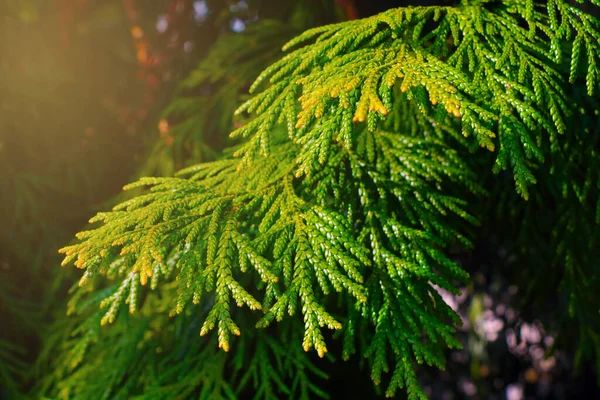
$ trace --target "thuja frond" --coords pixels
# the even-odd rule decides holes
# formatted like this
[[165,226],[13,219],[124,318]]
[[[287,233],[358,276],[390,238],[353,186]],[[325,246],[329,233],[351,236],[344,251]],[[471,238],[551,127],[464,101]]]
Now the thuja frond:
[[[245,398],[246,393],[255,393],[254,399],[274,399],[286,395],[292,398],[307,399],[316,394],[325,397],[318,387],[316,379],[327,377],[309,360],[309,354],[302,351],[299,345],[302,335],[300,321],[292,320],[282,324],[276,335],[269,336],[260,331],[247,333],[238,340],[238,351],[232,354],[218,351],[216,337],[197,338],[202,321],[199,313],[189,311],[170,318],[165,310],[170,305],[165,300],[178,298],[177,289],[174,285],[161,285],[156,291],[147,295],[135,314],[121,313],[110,328],[101,326],[102,313],[96,309],[100,300],[116,290],[114,282],[104,291],[88,292],[71,311],[74,315],[62,320],[50,331],[40,360],[49,360],[58,354],[54,369],[40,381],[36,392],[43,396],[60,399],[77,398],[124,398],[157,399],[171,398],[230,399]],[[238,316],[242,323],[248,322],[242,316]],[[200,307],[204,309],[208,302],[204,301]]]
[[[563,1],[548,2],[548,10],[558,9],[560,17],[543,14],[539,9],[542,5],[534,2],[508,2],[448,7],[414,7],[394,9],[369,18],[311,29],[288,43],[283,49],[290,49],[308,42],[265,70],[250,88],[255,91],[265,80],[271,85],[239,108],[238,112],[254,112],[258,116],[245,126],[233,132],[233,136],[249,137],[247,144],[239,152],[248,162],[258,154],[269,155],[269,138],[272,127],[279,122],[287,124],[289,136],[298,142],[312,146],[315,139],[342,142],[351,147],[349,132],[353,123],[366,122],[371,130],[392,111],[395,97],[419,103],[422,112],[445,122],[447,114],[454,116],[460,124],[463,135],[473,137],[477,144],[492,150],[499,146],[495,171],[511,167],[519,193],[527,199],[529,185],[536,181],[532,173],[532,162],[543,163],[542,143],[550,142],[555,150],[559,135],[565,131],[564,119],[568,111],[562,83],[568,76],[558,63],[560,54],[572,55],[573,78],[582,59],[580,48],[586,45],[588,90],[592,93],[597,72],[596,55],[600,51],[598,21]],[[551,45],[536,38],[540,35],[549,35],[552,39]],[[531,23],[530,30],[521,26],[520,21],[523,16]],[[555,26],[556,18],[560,18],[560,27]]]
[[[565,1],[468,1],[457,7],[413,7],[390,10],[374,17],[309,30],[284,46],[293,51],[260,74],[251,91],[267,86],[237,110],[256,115],[232,134],[246,139],[235,151],[240,158],[227,158],[186,168],[175,178],[144,178],[128,187],[149,189],[91,220],[102,225],[78,235],[80,242],[62,249],[66,262],[85,270],[71,304],[73,311],[89,300],[91,288],[113,281],[114,285],[96,297],[103,310],[95,322],[120,325],[125,304],[134,319],[158,293],[171,293],[147,315],[148,320],[197,318],[194,326],[205,344],[213,340],[226,352],[234,345],[253,347],[253,357],[246,359],[238,351],[234,363],[246,366],[237,389],[221,386],[220,371],[206,385],[196,386],[200,376],[190,366],[202,360],[177,361],[190,379],[168,387],[169,394],[214,388],[224,397],[230,397],[252,380],[261,399],[289,393],[320,394],[299,371],[311,364],[295,349],[284,356],[278,340],[247,328],[248,324],[277,331],[278,339],[301,336],[301,348],[325,356],[329,331],[337,331],[343,342],[343,358],[358,353],[367,359],[376,384],[389,379],[386,394],[393,397],[398,388],[405,388],[410,399],[425,398],[416,378],[414,361],[444,368],[443,348],[461,346],[452,333],[459,319],[437,292],[437,287],[456,293],[455,284],[468,276],[449,256],[451,246],[470,246],[466,227],[477,223],[465,199],[483,192],[467,162],[448,146],[484,147],[497,152],[494,171],[511,169],[519,196],[529,197],[528,187],[537,180],[532,171],[550,159],[558,165],[579,162],[567,154],[571,146],[585,146],[586,140],[565,133],[573,120],[573,109],[564,85],[568,78],[578,81],[592,94],[597,84],[598,21]],[[595,199],[596,172],[564,171],[565,195],[587,206]],[[570,251],[557,251],[575,276],[579,276]],[[210,73],[200,70],[189,86],[212,79]],[[167,396],[163,388],[144,386],[155,397]],[[595,155],[585,151],[585,167],[596,165]],[[293,365],[293,373],[286,374],[284,365]],[[297,385],[283,381],[292,377],[299,380]],[[167,383],[170,371],[160,378]]]
[[[292,240],[293,246],[288,245],[284,254],[276,254],[278,258],[293,255],[298,245],[304,250],[295,257],[298,265],[312,267],[305,258],[313,248],[320,247],[318,242],[311,241],[311,237],[326,234],[331,228],[331,221],[324,220],[316,211],[302,208],[285,174],[289,167],[274,158],[269,159],[252,173],[240,174],[236,172],[236,161],[224,161],[204,166],[191,180],[177,179],[145,179],[140,183],[153,185],[153,193],[133,199],[121,205],[112,213],[100,214],[96,219],[107,223],[95,231],[80,233],[80,239],[93,239],[64,249],[68,261],[77,256],[76,265],[87,270],[80,283],[84,285],[91,275],[99,273],[111,273],[111,268],[118,268],[125,276],[119,288],[104,302],[109,308],[103,322],[113,322],[120,306],[130,294],[132,286],[138,281],[145,285],[150,276],[154,279],[166,274],[168,256],[176,260],[180,293],[174,312],[181,312],[188,301],[198,302],[204,292],[214,296],[214,304],[201,330],[202,335],[218,326],[220,346],[228,351],[230,334],[239,334],[239,329],[230,316],[229,302],[233,300],[254,310],[263,308],[261,303],[241,285],[235,276],[250,269],[263,284],[266,293],[279,294],[276,285],[282,274],[289,288],[283,297],[293,302],[299,296],[311,321],[330,321],[326,324],[333,328],[339,325],[315,302],[311,288],[304,284],[309,278],[310,271],[297,267],[292,280],[292,271],[286,268],[280,275],[273,265],[251,241],[255,235],[269,228],[267,239]],[[344,248],[333,248],[334,252],[327,260],[346,264],[345,268],[355,268],[351,257],[344,257]],[[308,347],[325,348],[316,324],[307,335]],[[330,279],[336,279],[359,294],[352,281],[331,267],[327,268]],[[283,219],[272,227],[272,217]],[[268,178],[258,172],[270,172]],[[96,254],[90,259],[84,254]],[[114,252],[115,247],[121,249],[119,253]],[[344,245],[351,247],[352,240]]]
[[[60,359],[54,363],[58,368],[43,380],[43,385],[37,392],[56,399],[85,398],[111,399],[116,398],[136,398],[140,397],[152,399],[185,397],[200,388],[198,398],[232,398],[233,390],[224,377],[226,355],[217,351],[216,346],[204,340],[190,340],[197,335],[191,336],[190,327],[195,328],[195,322],[189,319],[169,320],[166,315],[151,314],[149,308],[136,315],[121,314],[112,329],[104,330],[100,327],[101,314],[87,312],[74,319],[76,327],[68,338],[59,338],[65,329],[57,329],[50,335],[58,335],[58,346],[45,349],[59,353]],[[178,329],[161,331],[168,323]],[[147,304],[155,306],[160,304],[154,299]],[[80,362],[85,352],[86,362]],[[172,380],[173,374],[177,375],[179,379]]]
[[276,335],[271,334],[264,330],[259,330],[254,333],[254,341],[241,341],[232,362],[237,372],[233,377],[233,381],[237,382],[237,392],[241,394],[249,390],[254,394],[253,399],[277,399],[284,395],[288,398],[308,399],[315,398],[328,399],[329,395],[319,388],[318,383],[315,378],[327,379],[327,375],[312,363],[307,353],[302,351],[301,345],[302,339],[301,327],[302,322],[296,319],[290,319],[280,325]]
[[[105,222],[100,228],[77,235],[83,242],[62,249],[67,263],[72,260],[85,271],[80,284],[84,286],[100,275],[109,276],[121,282],[102,303],[108,309],[102,322],[114,322],[120,308],[134,294],[138,284],[156,287],[159,280],[173,282],[178,291],[171,314],[181,313],[188,303],[207,304],[208,312],[200,329],[201,336],[217,327],[219,347],[229,350],[231,336],[240,334],[230,302],[264,312],[256,326],[265,327],[300,310],[304,323],[303,348],[315,348],[321,357],[327,350],[323,328],[338,330],[343,327],[331,305],[332,293],[339,292],[361,310],[360,317],[373,327],[381,339],[372,345],[374,379],[379,382],[382,370],[381,357],[409,353],[420,362],[442,366],[441,345],[458,345],[451,335],[453,328],[442,322],[455,315],[435,293],[432,284],[454,291],[452,281],[465,279],[465,273],[439,250],[457,239],[465,245],[469,242],[449,222],[457,217],[476,222],[464,209],[465,203],[451,194],[458,188],[479,191],[472,174],[456,154],[441,143],[381,131],[356,133],[355,147],[332,145],[326,164],[309,176],[295,178],[297,145],[284,141],[277,142],[277,152],[240,170],[241,160],[223,160],[186,169],[181,173],[191,178],[145,178],[129,187],[151,186],[149,193],[124,202],[109,213],[101,213],[92,220]],[[410,392],[420,393],[414,374],[411,358],[396,359],[395,374],[388,393],[406,384]],[[423,331],[428,336],[429,346],[422,345]]]

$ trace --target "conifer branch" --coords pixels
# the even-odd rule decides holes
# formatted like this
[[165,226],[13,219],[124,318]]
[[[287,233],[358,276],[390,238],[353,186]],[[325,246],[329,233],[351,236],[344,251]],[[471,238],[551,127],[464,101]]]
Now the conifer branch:
[[[126,188],[147,187],[147,191],[90,220],[101,225],[78,235],[80,242],[62,249],[65,264],[71,262],[85,271],[73,296],[72,311],[88,298],[90,287],[114,280],[114,286],[98,295],[103,312],[97,322],[119,324],[124,303],[134,316],[146,309],[153,293],[168,293],[169,306],[153,310],[148,318],[185,318],[188,311],[197,318],[197,331],[226,351],[253,335],[249,320],[258,328],[281,329],[290,325],[304,350],[314,349],[322,358],[327,351],[327,329],[343,337],[343,358],[358,352],[368,360],[375,384],[389,378],[386,394],[391,396],[404,387],[412,400],[426,397],[417,382],[414,362],[444,368],[443,348],[461,346],[452,333],[460,320],[436,291],[437,287],[456,293],[455,284],[469,277],[448,255],[452,245],[471,246],[464,227],[478,223],[465,199],[485,193],[465,160],[452,146],[480,146],[496,152],[494,172],[511,169],[519,196],[528,199],[530,186],[538,180],[532,171],[549,160],[567,163],[571,135],[566,133],[574,111],[565,88],[565,81],[582,79],[589,95],[597,89],[598,21],[566,1],[466,1],[459,7],[412,7],[390,10],[374,17],[311,29],[283,47],[294,50],[260,74],[250,91],[263,90],[237,109],[255,116],[231,135],[245,139],[233,157],[188,167],[175,178],[144,178]],[[270,399],[276,393],[320,393],[305,376],[291,386],[284,383],[282,364],[293,364],[296,372],[309,365],[302,351],[284,358],[278,343],[264,336],[256,344],[256,359],[236,362],[250,367],[241,377],[241,389],[252,379],[258,380],[259,396]],[[595,172],[588,170],[583,181],[564,174],[565,196],[575,196],[582,205],[598,200],[591,187],[600,185]],[[222,374],[214,371],[214,379],[204,383],[207,392],[232,397],[236,392],[219,380]],[[579,278],[572,250],[560,250],[571,283]],[[86,329],[76,353],[86,352],[96,331]],[[244,314],[232,306],[232,302],[253,312]],[[187,382],[172,393],[180,393],[193,383]],[[596,155],[584,152],[594,166]],[[72,356],[76,366],[82,357]]]
[[[598,21],[565,2],[548,2],[548,10],[558,7],[561,21],[560,29],[555,20],[537,11],[532,2],[505,2],[492,11],[482,5],[468,5],[457,7],[414,7],[394,9],[369,18],[312,29],[292,40],[283,49],[289,49],[308,42],[265,70],[250,88],[253,92],[267,80],[271,85],[239,108],[237,113],[248,112],[258,114],[254,120],[233,132],[232,136],[250,137],[247,143],[238,153],[248,162],[258,155],[269,155],[269,133],[276,122],[286,122],[290,138],[299,143],[312,144],[316,141],[341,141],[351,148],[350,130],[353,123],[367,122],[370,131],[392,111],[395,96],[420,103],[421,110],[435,116],[445,113],[460,119],[462,135],[473,137],[480,146],[493,150],[499,147],[495,171],[512,168],[518,192],[528,198],[528,186],[536,182],[531,170],[533,164],[545,161],[540,146],[545,140],[556,144],[559,135],[565,131],[564,119],[569,111],[562,88],[563,74],[557,63],[560,55],[572,47],[572,65],[578,65],[581,59],[579,48],[585,41],[588,63],[587,83],[589,94],[593,93],[597,71],[595,55],[598,51]],[[552,39],[550,47],[531,33],[549,34]],[[520,26],[521,16],[530,22],[530,31]],[[400,94],[394,88],[398,81]],[[299,173],[309,172],[305,167]]]

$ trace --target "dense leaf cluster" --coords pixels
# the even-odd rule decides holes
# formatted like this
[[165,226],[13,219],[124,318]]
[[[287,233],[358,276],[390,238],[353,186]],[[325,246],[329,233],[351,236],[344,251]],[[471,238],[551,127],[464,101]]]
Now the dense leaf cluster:
[[[508,221],[519,221],[521,209],[551,196],[558,210],[554,255],[563,287],[590,280],[582,294],[596,296],[599,277],[590,255],[598,238],[598,227],[588,218],[598,210],[597,132],[578,131],[579,115],[592,113],[599,83],[600,22],[567,1],[506,0],[502,1],[466,1],[455,7],[411,7],[390,10],[373,17],[310,29],[283,47],[294,50],[265,70],[249,89],[257,93],[236,111],[250,116],[231,136],[243,138],[233,155],[180,170],[178,177],[144,178],[127,188],[148,187],[147,191],[91,219],[100,226],[78,234],[79,242],[61,249],[67,262],[85,270],[70,304],[76,314],[99,304],[103,310],[81,326],[70,356],[71,367],[79,365],[90,342],[98,337],[99,326],[124,319],[133,325],[117,325],[111,334],[140,359],[120,363],[123,368],[143,368],[152,352],[142,352],[134,346],[152,346],[153,337],[168,334],[184,336],[161,362],[171,364],[151,379],[144,373],[121,370],[109,371],[120,383],[126,374],[133,391],[122,385],[118,390],[157,395],[219,392],[231,398],[253,378],[258,398],[275,398],[282,394],[319,392],[303,370],[308,369],[319,375],[299,346],[325,356],[331,329],[341,337],[344,360],[356,353],[367,360],[375,384],[385,381],[388,397],[405,387],[410,399],[425,398],[415,375],[415,362],[444,368],[444,348],[461,346],[452,334],[460,320],[438,293],[439,288],[457,293],[456,283],[469,277],[451,257],[451,249],[470,247],[469,230],[483,219],[493,219],[468,202],[487,193],[474,168],[512,171],[518,197],[506,188],[492,185],[493,207],[510,209]],[[588,316],[593,327],[597,320],[573,285],[569,301],[573,315]],[[464,154],[481,146],[494,153],[483,168]],[[192,87],[205,80],[225,78],[200,68],[183,84]],[[198,107],[195,101],[176,100],[168,113]],[[176,324],[196,327],[203,339],[191,339]],[[227,359],[235,366],[232,381],[222,381]],[[587,242],[578,244],[576,225],[585,225]],[[221,349],[235,353],[230,358],[206,345],[214,340]],[[531,243],[538,227],[520,231]],[[586,90],[577,98],[567,81]],[[193,118],[181,124],[183,130],[199,125]],[[595,330],[582,328],[584,343]],[[73,376],[97,365],[84,363]],[[72,384],[67,390],[96,390]],[[174,385],[171,373],[186,377]],[[257,58],[242,70],[253,72]],[[125,354],[112,347],[103,352]],[[124,326],[139,332],[138,340]],[[530,186],[544,176],[544,184]],[[121,312],[125,304],[132,316]]]

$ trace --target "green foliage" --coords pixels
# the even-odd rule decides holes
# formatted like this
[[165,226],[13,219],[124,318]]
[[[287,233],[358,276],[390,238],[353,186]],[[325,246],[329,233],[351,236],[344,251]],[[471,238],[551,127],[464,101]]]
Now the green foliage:
[[[571,80],[577,76],[579,66],[587,68],[586,80],[589,96],[594,93],[597,72],[596,55],[600,51],[598,21],[563,1],[549,3],[550,17],[545,16],[528,1],[508,1],[489,9],[483,6],[443,7],[417,7],[394,9],[370,18],[315,28],[304,33],[287,44],[283,49],[289,49],[310,40],[315,41],[294,51],[264,71],[250,89],[254,90],[264,81],[269,80],[270,86],[240,107],[238,111],[256,112],[257,117],[232,135],[250,138],[239,154],[250,160],[258,154],[269,155],[269,133],[276,122],[286,122],[290,138],[317,137],[325,142],[328,131],[339,131],[339,139],[350,146],[348,133],[354,122],[367,122],[371,129],[391,111],[396,96],[404,96],[417,103],[422,112],[446,122],[451,117],[460,118],[461,133],[489,151],[499,147],[495,168],[497,172],[511,167],[519,194],[528,198],[527,186],[535,182],[530,163],[545,161],[541,147],[546,142],[555,143],[565,130],[564,118],[568,111],[560,65],[561,56],[571,58]],[[582,55],[579,42],[585,43],[587,56]],[[573,40],[573,46],[561,45],[563,39]],[[519,25],[523,18],[528,22],[529,30]],[[296,102],[298,97],[303,110],[297,112]],[[547,34],[549,42],[535,38]],[[317,119],[328,122],[313,123]],[[445,119],[439,114],[451,116]]]
[[156,143],[138,174],[145,175],[162,175],[169,176],[182,167],[202,161],[214,160],[227,144],[227,138],[223,133],[229,131],[233,125],[233,113],[238,106],[241,95],[246,92],[253,81],[267,64],[276,60],[285,41],[299,30],[278,20],[262,20],[255,24],[250,25],[244,34],[226,33],[215,42],[197,67],[180,84],[175,98],[163,112],[162,117],[171,126],[167,134],[172,142],[167,144],[163,139]]
[[[19,398],[20,390],[20,385],[24,380],[27,370],[27,366],[23,359],[27,353],[25,348],[20,342],[15,340],[13,331],[6,328],[4,329],[0,338],[0,380],[3,384],[0,387],[0,398]],[[9,292],[8,288],[4,286],[2,281],[0,281],[0,312],[2,312],[4,323],[8,326],[11,324],[23,324],[26,319],[26,311],[23,306],[19,304],[15,304],[14,293]]]
[[2,326],[0,330],[0,398],[23,399],[23,389],[29,378],[29,363],[33,356],[33,350],[26,345],[33,343],[39,329],[40,321],[42,320],[39,308],[32,300],[22,298],[22,288],[18,291],[11,284],[10,276],[15,273],[8,268],[5,264],[0,264],[0,314],[2,318]]
[[[558,1],[466,1],[458,7],[411,7],[390,10],[370,18],[320,27],[307,31],[283,46],[294,50],[260,74],[250,91],[263,90],[244,103],[236,113],[251,115],[231,136],[245,138],[233,155],[180,170],[177,177],[144,178],[126,187],[148,190],[91,219],[100,226],[77,234],[79,242],[63,248],[64,261],[85,270],[69,306],[74,314],[101,307],[72,339],[70,360],[60,363],[76,368],[69,379],[57,378],[64,398],[77,391],[104,391],[106,396],[143,394],[144,398],[188,396],[232,398],[253,380],[256,398],[303,397],[321,393],[305,372],[322,375],[298,348],[325,356],[332,331],[342,340],[342,359],[357,354],[367,361],[375,384],[386,380],[386,395],[391,397],[402,387],[411,399],[425,398],[415,374],[415,363],[444,368],[444,348],[461,346],[452,334],[460,319],[436,292],[438,287],[457,294],[456,283],[467,281],[468,275],[452,258],[452,249],[471,247],[471,230],[496,212],[478,213],[473,201],[486,195],[479,172],[510,170],[518,197],[505,187],[491,191],[491,208],[507,204],[513,219],[526,199],[544,202],[546,190],[554,195],[558,216],[553,226],[559,234],[545,243],[556,244],[553,260],[560,284],[569,289],[569,306],[580,322],[595,314],[580,331],[592,339],[598,311],[585,306],[584,299],[597,293],[598,273],[593,263],[599,227],[589,221],[590,207],[596,213],[600,181],[597,175],[596,132],[579,132],[577,109],[590,110],[589,98],[572,94],[566,81],[585,87],[587,96],[597,93],[600,22],[570,3]],[[100,360],[131,354],[101,382],[112,382],[105,389],[80,384],[103,368]],[[217,135],[231,120],[208,119],[202,113],[181,125],[183,139],[198,124]],[[194,71],[183,87],[230,78],[237,74],[211,72],[216,64]],[[110,332],[118,346],[98,348],[88,357],[83,354],[100,331]],[[201,103],[177,100],[167,112],[188,114]],[[155,337],[187,337],[173,342],[157,357]],[[585,222],[589,241],[578,243],[578,224]],[[253,56],[243,80],[261,62]],[[464,155],[482,146],[493,153]],[[587,274],[592,278],[584,291],[577,292]],[[228,360],[234,364],[234,373],[225,371]],[[203,339],[187,339],[195,330]],[[545,185],[531,186],[542,176]],[[223,57],[219,46],[212,56]],[[220,95],[210,98],[219,107]]]
[[[218,351],[216,337],[197,338],[201,320],[190,308],[175,318],[168,317],[168,300],[177,301],[177,286],[163,283],[157,291],[146,297],[144,303],[135,314],[121,313],[109,330],[101,327],[102,313],[97,310],[102,299],[119,290],[118,285],[113,284],[70,308],[71,318],[63,320],[50,331],[41,358],[46,359],[51,351],[59,355],[49,376],[40,382],[37,393],[60,399],[83,398],[123,399],[136,398],[144,399],[187,398],[194,394],[199,399],[234,398],[247,390],[251,381],[256,389],[256,398],[272,399],[277,392],[305,400],[315,395],[327,397],[313,381],[316,377],[325,378],[324,373],[315,367],[299,346],[289,349],[283,344],[300,342],[302,332],[294,325],[297,321],[282,325],[276,338],[258,332],[242,336],[238,343],[240,351],[231,355]],[[226,380],[225,370],[234,374]],[[202,305],[204,311],[208,302]]]
[[[241,334],[232,316],[231,302],[264,312],[257,316],[256,327],[265,327],[299,311],[304,321],[304,350],[315,348],[321,357],[327,351],[323,328],[342,329],[342,324],[330,309],[336,291],[359,311],[350,323],[357,326],[364,323],[373,327],[374,345],[366,352],[373,364],[373,376],[376,382],[387,367],[385,354],[413,354],[418,361],[443,366],[441,344],[459,346],[451,334],[453,328],[441,322],[456,316],[437,294],[432,284],[454,291],[452,280],[467,277],[440,249],[457,238],[469,242],[448,224],[454,213],[472,222],[472,217],[462,209],[464,202],[440,191],[447,185],[450,192],[454,186],[476,189],[472,173],[465,169],[457,155],[442,144],[380,131],[370,132],[363,130],[356,138],[356,148],[349,152],[342,146],[332,146],[330,162],[319,174],[299,180],[294,177],[294,159],[299,147],[289,142],[279,142],[279,152],[239,171],[240,161],[227,159],[182,170],[183,175],[192,174],[190,178],[145,178],[129,187],[151,185],[151,192],[124,202],[112,212],[99,214],[93,221],[105,221],[100,228],[80,233],[81,243],[64,248],[65,262],[73,261],[86,271],[79,284],[83,289],[103,275],[123,282],[101,302],[108,309],[102,319],[103,323],[114,321],[121,306],[127,301],[134,312],[142,286],[149,280],[151,289],[158,287],[160,281],[173,282],[178,293],[172,304],[171,314],[183,312],[188,304],[208,302],[208,312],[200,329],[201,336],[217,328],[219,346],[228,352],[231,336]],[[418,391],[411,361],[397,358],[393,385],[400,387],[405,380],[413,391]],[[346,354],[354,353],[353,338],[348,338]],[[430,344],[424,347],[420,340],[424,331]]]
[[[596,261],[600,255],[600,229],[598,213],[600,203],[598,157],[598,147],[600,135],[600,124],[598,99],[585,96],[585,85],[579,84],[569,88],[569,96],[577,107],[567,121],[567,132],[577,133],[564,137],[564,150],[553,154],[551,158],[551,169],[542,172],[540,183],[531,201],[524,203],[504,190],[504,181],[494,182],[490,187],[491,197],[498,199],[488,205],[487,213],[496,212],[496,217],[489,223],[497,225],[496,234],[500,237],[507,237],[512,261],[506,266],[512,270],[513,279],[522,282],[525,303],[534,305],[535,309],[554,316],[549,327],[562,333],[558,336],[560,348],[567,348],[576,353],[576,365],[587,359],[598,360],[600,341],[595,332],[600,329],[600,318],[597,307],[600,291]],[[532,267],[524,269],[518,265],[528,265]],[[573,323],[579,328],[573,330]]]
[[0,395],[6,397],[10,396],[14,398],[18,397],[20,393],[20,388],[17,382],[22,379],[27,366],[22,360],[22,358],[25,353],[23,348],[5,339],[0,339],[0,381],[7,383],[0,389]]

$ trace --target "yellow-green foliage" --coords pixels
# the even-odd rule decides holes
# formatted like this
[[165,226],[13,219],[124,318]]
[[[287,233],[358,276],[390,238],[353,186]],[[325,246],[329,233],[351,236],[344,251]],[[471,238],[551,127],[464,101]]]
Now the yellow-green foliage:
[[[568,81],[585,83],[589,97],[598,93],[599,22],[567,1],[465,1],[458,7],[413,7],[390,10],[369,18],[316,28],[305,32],[284,46],[284,50],[294,49],[262,73],[250,89],[258,93],[239,108],[237,114],[250,113],[251,119],[231,135],[244,139],[233,156],[190,167],[174,178],[144,178],[128,187],[148,187],[149,191],[91,219],[102,224],[78,235],[79,242],[63,249],[65,261],[85,270],[71,303],[74,311],[107,279],[114,282],[106,292],[96,292],[103,310],[95,322],[112,323],[119,319],[125,303],[133,315],[139,308],[150,325],[155,318],[167,326],[178,321],[195,319],[200,336],[216,337],[217,346],[243,358],[245,335],[253,338],[257,350],[246,363],[252,367],[258,398],[277,398],[279,393],[298,393],[284,383],[295,373],[285,374],[264,355],[301,332],[302,339],[290,345],[296,365],[309,365],[297,348],[326,355],[329,329],[341,332],[345,360],[355,353],[367,359],[375,384],[385,381],[388,397],[404,387],[411,399],[426,397],[417,382],[414,362],[444,368],[444,348],[461,346],[452,334],[460,319],[439,296],[436,286],[456,293],[456,283],[469,277],[450,257],[450,246],[470,246],[467,227],[478,223],[467,200],[486,195],[463,150],[483,147],[494,153],[494,171],[512,170],[517,192],[524,200],[531,196],[535,168],[546,172],[548,160],[560,159],[579,132],[569,130],[575,108],[569,101]],[[133,382],[138,391],[153,393],[152,384]],[[199,365],[182,374],[190,379],[206,366]],[[593,173],[582,190],[589,193],[596,184]],[[159,295],[161,307],[149,310],[147,303]],[[205,349],[216,363],[223,357]],[[78,353],[73,362],[77,365],[84,355]],[[243,388],[249,378],[236,381]],[[587,202],[587,195],[572,187]]]

